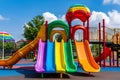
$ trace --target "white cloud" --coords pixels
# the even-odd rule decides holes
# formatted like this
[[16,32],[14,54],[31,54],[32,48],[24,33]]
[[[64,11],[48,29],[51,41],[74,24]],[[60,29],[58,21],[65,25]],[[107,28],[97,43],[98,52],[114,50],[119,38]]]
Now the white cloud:
[[98,24],[100,21],[101,23],[104,18],[105,20],[107,25],[108,24],[110,23],[110,19],[109,18],[105,13],[101,12],[99,12],[93,11],[91,16],[90,19],[90,25],[93,26],[98,26]]
[[31,27],[26,23],[23,25],[28,28]]
[[113,10],[112,12],[108,12],[109,18],[110,18],[110,22],[113,27],[115,26],[119,26],[120,28],[120,19],[119,21],[120,17],[120,12],[116,11],[118,10]]
[[66,21],[65,16],[66,15],[61,15],[63,16],[59,15],[58,17],[54,14],[49,12],[45,12],[44,14],[43,12],[43,17],[44,17],[47,22],[48,20],[48,24],[49,23],[55,20],[59,20]]
[[66,21],[66,15],[62,15],[62,18],[61,16],[60,20],[65,21]]
[[116,10],[112,10],[114,11],[110,11],[106,14],[103,12],[99,12],[93,11],[91,16],[90,19],[90,25],[94,27],[97,27],[99,22],[102,22],[102,19],[105,19],[106,25],[107,26],[115,28],[116,27],[120,27],[120,22],[119,17],[120,19],[120,13]]
[[112,0],[103,0],[103,4],[106,4],[111,3]]
[[117,4],[120,5],[120,0],[113,0],[113,4]]
[[0,16],[0,21],[5,20],[11,20],[8,18],[6,18],[1,15]]
[[0,20],[4,20],[5,19],[1,14],[0,16]]
[[[101,22],[102,24],[102,20],[105,19],[106,26],[115,28],[120,27],[120,19],[119,21],[120,16],[120,12],[116,11],[118,10],[112,10],[114,11],[109,11],[107,14],[103,12],[101,12],[93,11],[90,18],[90,26],[93,27],[98,27],[98,23]],[[48,23],[52,22],[52,21],[56,20],[60,19],[58,20],[66,21],[65,16],[65,15],[60,16],[58,17],[55,15],[49,12],[45,12],[44,14],[43,12],[43,15],[46,21],[47,19]],[[76,21],[78,20],[75,20],[75,24],[77,22],[78,24],[79,21],[80,20]]]
[[120,0],[103,0],[103,4],[115,4],[120,5]]
[[45,12],[44,14],[43,12],[43,17],[44,17],[46,21],[48,21],[49,24],[51,22],[58,19],[55,15],[49,12]]

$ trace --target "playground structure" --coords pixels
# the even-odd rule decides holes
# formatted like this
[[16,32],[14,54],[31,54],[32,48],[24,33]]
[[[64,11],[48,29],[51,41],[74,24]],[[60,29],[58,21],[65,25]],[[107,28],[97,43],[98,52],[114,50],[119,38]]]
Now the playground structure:
[[119,65],[120,52],[120,29],[114,29],[114,35],[112,37],[113,44],[111,45],[111,49],[113,54],[112,57],[113,57],[112,61],[113,62],[109,64],[111,65],[111,64],[115,65],[116,62],[117,68],[120,64]]
[[[74,38],[75,31],[79,29],[82,29],[84,32],[84,41],[82,42],[77,42],[75,41],[75,45],[77,50],[78,60],[79,60],[78,62],[82,65],[83,69],[87,72],[99,72],[100,70],[100,69],[99,65],[95,62],[91,52],[90,53],[89,42],[88,44],[89,38],[89,20],[88,20],[90,16],[90,11],[86,6],[82,5],[75,5],[71,7],[70,8],[66,14],[66,18],[68,22],[68,24],[65,23],[65,22],[58,20],[52,22],[48,24],[47,23],[41,27],[40,31],[39,31],[37,36],[33,41],[26,45],[22,48],[14,53],[14,54],[10,59],[6,60],[0,60],[0,65],[5,67],[12,68],[13,65],[18,62],[18,61],[32,50],[33,50],[38,47],[37,46],[39,43],[38,49],[38,53],[37,60],[35,66],[35,70],[40,73],[55,72],[61,73],[61,78],[63,72],[75,72],[77,71],[77,67],[75,63],[74,62],[72,47],[72,44],[70,39],[75,40]],[[88,21],[87,22],[87,27],[84,26],[86,25],[77,25],[74,27],[71,26],[71,23],[73,19],[75,19],[76,18],[77,18],[83,21],[82,22]],[[55,39],[55,42],[50,42],[53,41],[51,37],[53,37],[54,34],[57,33],[57,32],[61,34],[63,39],[62,38],[61,42],[57,42]],[[52,30],[57,27],[59,27],[64,29],[64,31],[59,31]],[[81,46],[83,47],[82,50],[83,53],[81,55],[80,52],[81,50],[78,48]],[[80,58],[83,56],[85,58]],[[87,65],[89,66],[86,66]]]
[[[91,33],[90,38],[90,42],[91,44],[95,44],[99,45],[98,50],[97,48],[98,54],[98,56],[94,57],[95,61],[99,63],[100,66],[105,66],[103,67],[110,66],[117,66],[118,68],[119,64],[119,60],[120,56],[119,54],[120,46],[119,42],[120,44],[120,37],[119,32],[120,34],[120,29],[118,28],[112,28],[114,29],[105,26],[105,21],[103,18],[102,24],[102,26],[100,22],[97,29],[97,27],[94,27],[90,28],[90,35]],[[94,34],[95,31],[97,34]],[[105,60],[108,59],[107,61]],[[109,66],[108,64],[109,62]]]
[[[15,52],[13,56],[7,60],[0,60],[0,66],[11,68],[15,64],[22,58],[26,56],[26,55],[30,53],[30,51],[34,50],[37,48],[38,48],[38,52],[37,59],[35,66],[35,70],[39,73],[60,73],[60,77],[62,78],[62,73],[67,72],[76,72],[77,70],[77,66],[74,62],[74,58],[73,55],[74,55],[73,51],[72,47],[73,49],[72,41],[74,41],[74,46],[76,47],[76,51],[79,64],[80,64],[84,71],[89,72],[87,73],[94,72],[98,72],[100,71],[100,67],[96,62],[104,60],[104,66],[105,64],[105,60],[106,58],[109,54],[110,49],[108,48],[106,48],[105,37],[105,24],[103,20],[103,43],[100,38],[99,39],[99,43],[100,41],[102,45],[103,44],[103,54],[99,54],[101,55],[99,57],[95,57],[95,60],[90,49],[89,43],[91,40],[89,23],[90,11],[86,6],[77,4],[78,5],[71,6],[66,14],[66,19],[68,23],[68,24],[60,20],[57,20],[52,22],[48,24],[47,22],[43,25],[38,33],[37,37],[32,41],[28,44],[26,45],[22,48]],[[83,40],[81,41],[76,41],[75,36],[75,34],[77,30],[82,30],[83,32]],[[72,26],[71,24],[74,19],[76,19],[76,18],[81,20],[83,23],[82,25],[78,25]],[[62,38],[61,42],[57,42],[59,41],[53,39],[53,36],[57,33],[61,34]],[[59,27],[65,30],[52,30]],[[100,29],[99,31],[101,32]],[[100,28],[100,25],[99,26]]]

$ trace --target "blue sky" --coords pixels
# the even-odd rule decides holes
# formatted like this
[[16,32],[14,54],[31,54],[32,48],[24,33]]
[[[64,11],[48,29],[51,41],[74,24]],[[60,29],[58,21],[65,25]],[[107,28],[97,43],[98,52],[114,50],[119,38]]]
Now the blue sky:
[[34,17],[37,15],[44,15],[45,19],[49,21],[51,19],[55,20],[58,19],[65,19],[65,15],[70,6],[74,5],[75,4],[81,4],[85,5],[90,9],[91,13],[91,19],[90,17],[91,26],[96,26],[98,23],[99,20],[100,22],[103,17],[104,19],[105,17],[107,26],[109,26],[113,28],[116,27],[120,27],[120,20],[118,20],[120,17],[120,0],[0,0],[0,31],[4,31],[8,32],[13,36],[16,41],[23,38],[22,33],[23,35],[23,25],[29,21]]

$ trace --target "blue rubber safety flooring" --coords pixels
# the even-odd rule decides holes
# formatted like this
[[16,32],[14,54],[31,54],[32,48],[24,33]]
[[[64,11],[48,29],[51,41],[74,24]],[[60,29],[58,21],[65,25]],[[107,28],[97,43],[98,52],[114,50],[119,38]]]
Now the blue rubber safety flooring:
[[[120,67],[101,67],[100,70],[100,72],[120,72]],[[80,72],[84,72],[80,66],[77,71]]]
[[[29,75],[29,74],[32,75],[39,74],[34,70],[20,69],[9,69],[11,70],[7,69],[2,69],[1,67],[0,72],[0,77],[5,76],[3,77],[8,76],[16,76]],[[99,72],[120,72],[120,68],[118,67],[104,67],[106,68],[101,67],[101,71]],[[76,71],[80,72],[84,72],[81,67],[78,67],[78,70]]]
[[20,64],[20,63],[13,65],[16,66],[34,66],[35,64],[35,62],[30,62],[32,63],[28,63]]
[[[11,76],[18,76],[27,75],[31,75],[40,74],[38,73],[34,70],[24,69],[18,69],[20,68],[16,69],[3,69],[1,66],[0,69],[0,77]],[[120,67],[104,67],[106,68],[102,67],[101,68],[100,72],[120,72]],[[23,66],[21,67],[28,66],[26,67],[33,66],[34,67],[35,62],[31,62],[33,63],[28,63],[22,64],[24,63],[20,64],[20,63],[14,65],[17,66]],[[80,66],[78,66],[78,70],[76,71],[80,72],[84,72]],[[78,63],[75,64],[78,65]]]
[[0,77],[4,76],[2,77],[9,76],[21,76],[27,74],[27,75],[32,74],[33,74],[33,75],[37,73],[33,70],[29,70],[21,69],[12,69],[10,70],[6,69],[8,70],[4,69],[0,69]]

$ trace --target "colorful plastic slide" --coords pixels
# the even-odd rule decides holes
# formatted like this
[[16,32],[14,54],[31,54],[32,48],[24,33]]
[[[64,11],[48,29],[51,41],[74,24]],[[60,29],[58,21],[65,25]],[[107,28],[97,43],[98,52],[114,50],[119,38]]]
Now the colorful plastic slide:
[[[37,61],[35,65],[35,70],[40,73],[43,72],[48,72],[46,73],[51,72],[65,72],[65,71],[69,72],[73,72],[77,71],[77,66],[75,65],[73,56],[72,47],[71,41],[69,39],[68,43],[64,43],[62,39],[62,42],[59,42],[55,41],[55,46],[53,42],[50,42],[48,39],[47,43],[43,42],[40,40],[39,39],[39,43],[38,52]],[[54,52],[55,49],[55,54]]]
[[55,60],[56,68],[56,72],[65,72],[66,68],[65,63],[64,50],[64,44],[63,39],[61,42],[57,42],[55,39]]
[[35,70],[38,72],[45,72],[45,65],[46,51],[46,42],[42,42],[40,38],[39,43],[38,50],[37,61],[35,65]]
[[46,54],[46,72],[56,72],[55,65],[55,57],[54,50],[55,46],[54,48],[54,43],[49,41],[48,39],[47,43]]
[[74,64],[74,59],[73,55],[72,46],[71,40],[67,41],[69,42],[64,43],[64,52],[66,64],[66,71],[69,72],[76,72],[77,71],[77,67],[75,63]]
[[76,52],[77,50],[78,61],[81,65],[83,69],[87,72],[99,72],[100,71],[100,67],[99,66],[95,61],[93,57],[90,49],[89,44],[87,40],[83,41],[85,42],[76,42],[75,40]]
[[[105,47],[104,52],[104,53],[102,53],[98,56],[97,56],[94,58],[96,62],[100,61],[101,59],[101,61],[106,59],[110,54],[111,53],[111,49],[109,47]],[[103,54],[105,53],[105,55]]]
[[46,33],[45,30],[45,26],[44,27],[43,25],[38,33],[37,37],[31,42],[30,43],[26,45],[22,48],[15,52],[12,57],[7,60],[0,60],[0,66],[4,66],[5,68],[5,66],[9,68],[12,68],[13,65],[17,63],[20,59],[24,57],[28,54],[38,46],[38,43],[40,38],[45,41],[45,37]]

